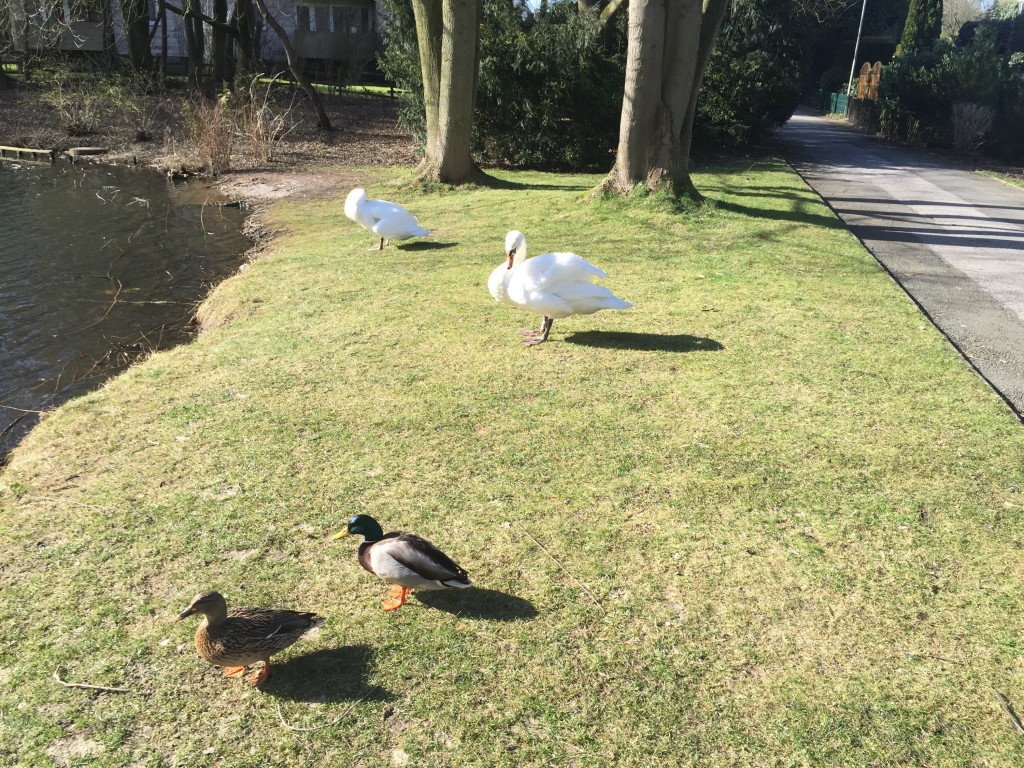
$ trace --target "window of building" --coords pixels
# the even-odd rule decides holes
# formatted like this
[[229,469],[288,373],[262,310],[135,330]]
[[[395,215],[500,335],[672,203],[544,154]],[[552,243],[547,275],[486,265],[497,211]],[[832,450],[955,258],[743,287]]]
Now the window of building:
[[314,20],[313,31],[327,32],[330,28],[330,8],[326,6],[319,6],[314,6],[313,22]]

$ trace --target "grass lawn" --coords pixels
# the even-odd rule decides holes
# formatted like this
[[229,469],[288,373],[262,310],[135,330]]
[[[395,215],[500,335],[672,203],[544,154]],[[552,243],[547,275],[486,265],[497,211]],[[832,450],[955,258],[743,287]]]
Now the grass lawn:
[[[340,87],[340,91],[350,94],[375,96],[394,97],[398,94],[402,93],[402,89],[394,88],[389,86],[367,85],[348,85]],[[328,83],[310,83],[314,89],[321,93],[332,94],[339,92],[339,86]],[[265,83],[279,82],[279,78],[268,78],[264,77],[259,80]]]
[[[780,162],[707,169],[695,179],[713,204],[690,214],[673,213],[654,202],[582,201],[598,177],[500,172],[501,186],[423,195],[374,170],[364,174],[369,193],[407,203],[434,237],[372,254],[373,237],[342,216],[342,199],[278,203],[269,216],[280,236],[261,259],[217,289],[202,311],[210,329],[193,344],[157,355],[42,421],[0,477],[0,752],[19,765],[174,766],[755,766],[1022,765],[1024,745],[993,692],[1023,711],[1024,429],[812,192]],[[531,251],[574,250],[608,271],[607,286],[637,307],[556,322],[549,343],[524,349],[516,329],[538,319],[494,303],[485,286],[511,227],[525,231]],[[195,621],[173,622],[195,593],[214,587],[233,604],[313,609],[329,617],[321,636],[282,652],[263,691],[222,677],[191,648]],[[329,540],[355,512],[433,539],[468,570],[480,589],[415,597],[394,615],[380,609],[387,587],[357,566],[354,540]],[[130,688],[124,695],[61,687],[64,681]]]
[[992,171],[978,171],[983,175],[989,176],[1005,182],[1012,185],[1020,187],[1024,187],[1024,177],[1010,174]]

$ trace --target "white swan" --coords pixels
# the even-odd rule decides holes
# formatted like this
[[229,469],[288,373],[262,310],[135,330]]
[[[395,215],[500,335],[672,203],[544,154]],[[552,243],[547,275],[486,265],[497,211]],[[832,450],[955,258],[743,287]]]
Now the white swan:
[[539,332],[523,328],[524,344],[531,346],[547,340],[554,319],[560,319],[576,314],[590,314],[603,309],[625,309],[634,305],[615,296],[606,288],[591,282],[590,277],[607,278],[605,272],[574,253],[546,253],[526,260],[526,241],[523,233],[513,230],[508,233],[505,240],[506,262],[498,266],[491,274],[487,284],[490,292],[497,301],[544,316]]
[[391,240],[404,240],[414,237],[423,237],[430,234],[429,230],[419,226],[416,218],[401,206],[391,202],[382,200],[368,200],[364,188],[355,188],[348,194],[344,208],[345,215],[379,237],[381,244],[369,250],[381,250]]

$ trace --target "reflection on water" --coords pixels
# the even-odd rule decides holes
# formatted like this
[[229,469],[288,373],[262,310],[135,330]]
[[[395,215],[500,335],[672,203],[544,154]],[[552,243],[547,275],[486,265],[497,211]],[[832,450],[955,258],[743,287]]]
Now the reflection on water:
[[36,414],[96,386],[148,351],[172,346],[189,339],[195,308],[212,286],[237,269],[250,242],[241,234],[243,212],[216,204],[224,200],[214,189],[198,184],[173,184],[158,174],[128,168],[0,163],[0,460],[37,420]]

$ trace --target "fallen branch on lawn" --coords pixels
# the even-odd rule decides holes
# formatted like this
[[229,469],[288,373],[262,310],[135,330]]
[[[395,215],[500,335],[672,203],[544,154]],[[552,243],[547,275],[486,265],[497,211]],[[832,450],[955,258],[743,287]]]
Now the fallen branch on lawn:
[[1001,707],[1010,719],[1017,731],[1023,735],[1024,735],[1024,725],[1014,711],[1005,697],[999,691],[994,691],[996,697]]
[[94,690],[113,693],[131,693],[131,690],[126,688],[113,687],[79,683],[70,683],[65,681],[60,678],[58,671],[55,670],[53,674],[54,680],[64,687],[82,689]]
[[543,551],[547,554],[564,573],[572,579],[603,613],[607,614],[607,611],[582,582],[578,579],[559,562],[557,558],[534,537],[524,526],[514,523]]
[[289,730],[299,732],[307,732],[316,731],[332,727],[337,724],[357,705],[363,702],[373,693],[379,689],[379,686],[375,686],[359,699],[353,702],[333,721],[324,725],[312,727],[301,727],[293,726],[285,721],[281,707],[280,699],[277,702],[277,711],[279,720],[282,726]]

